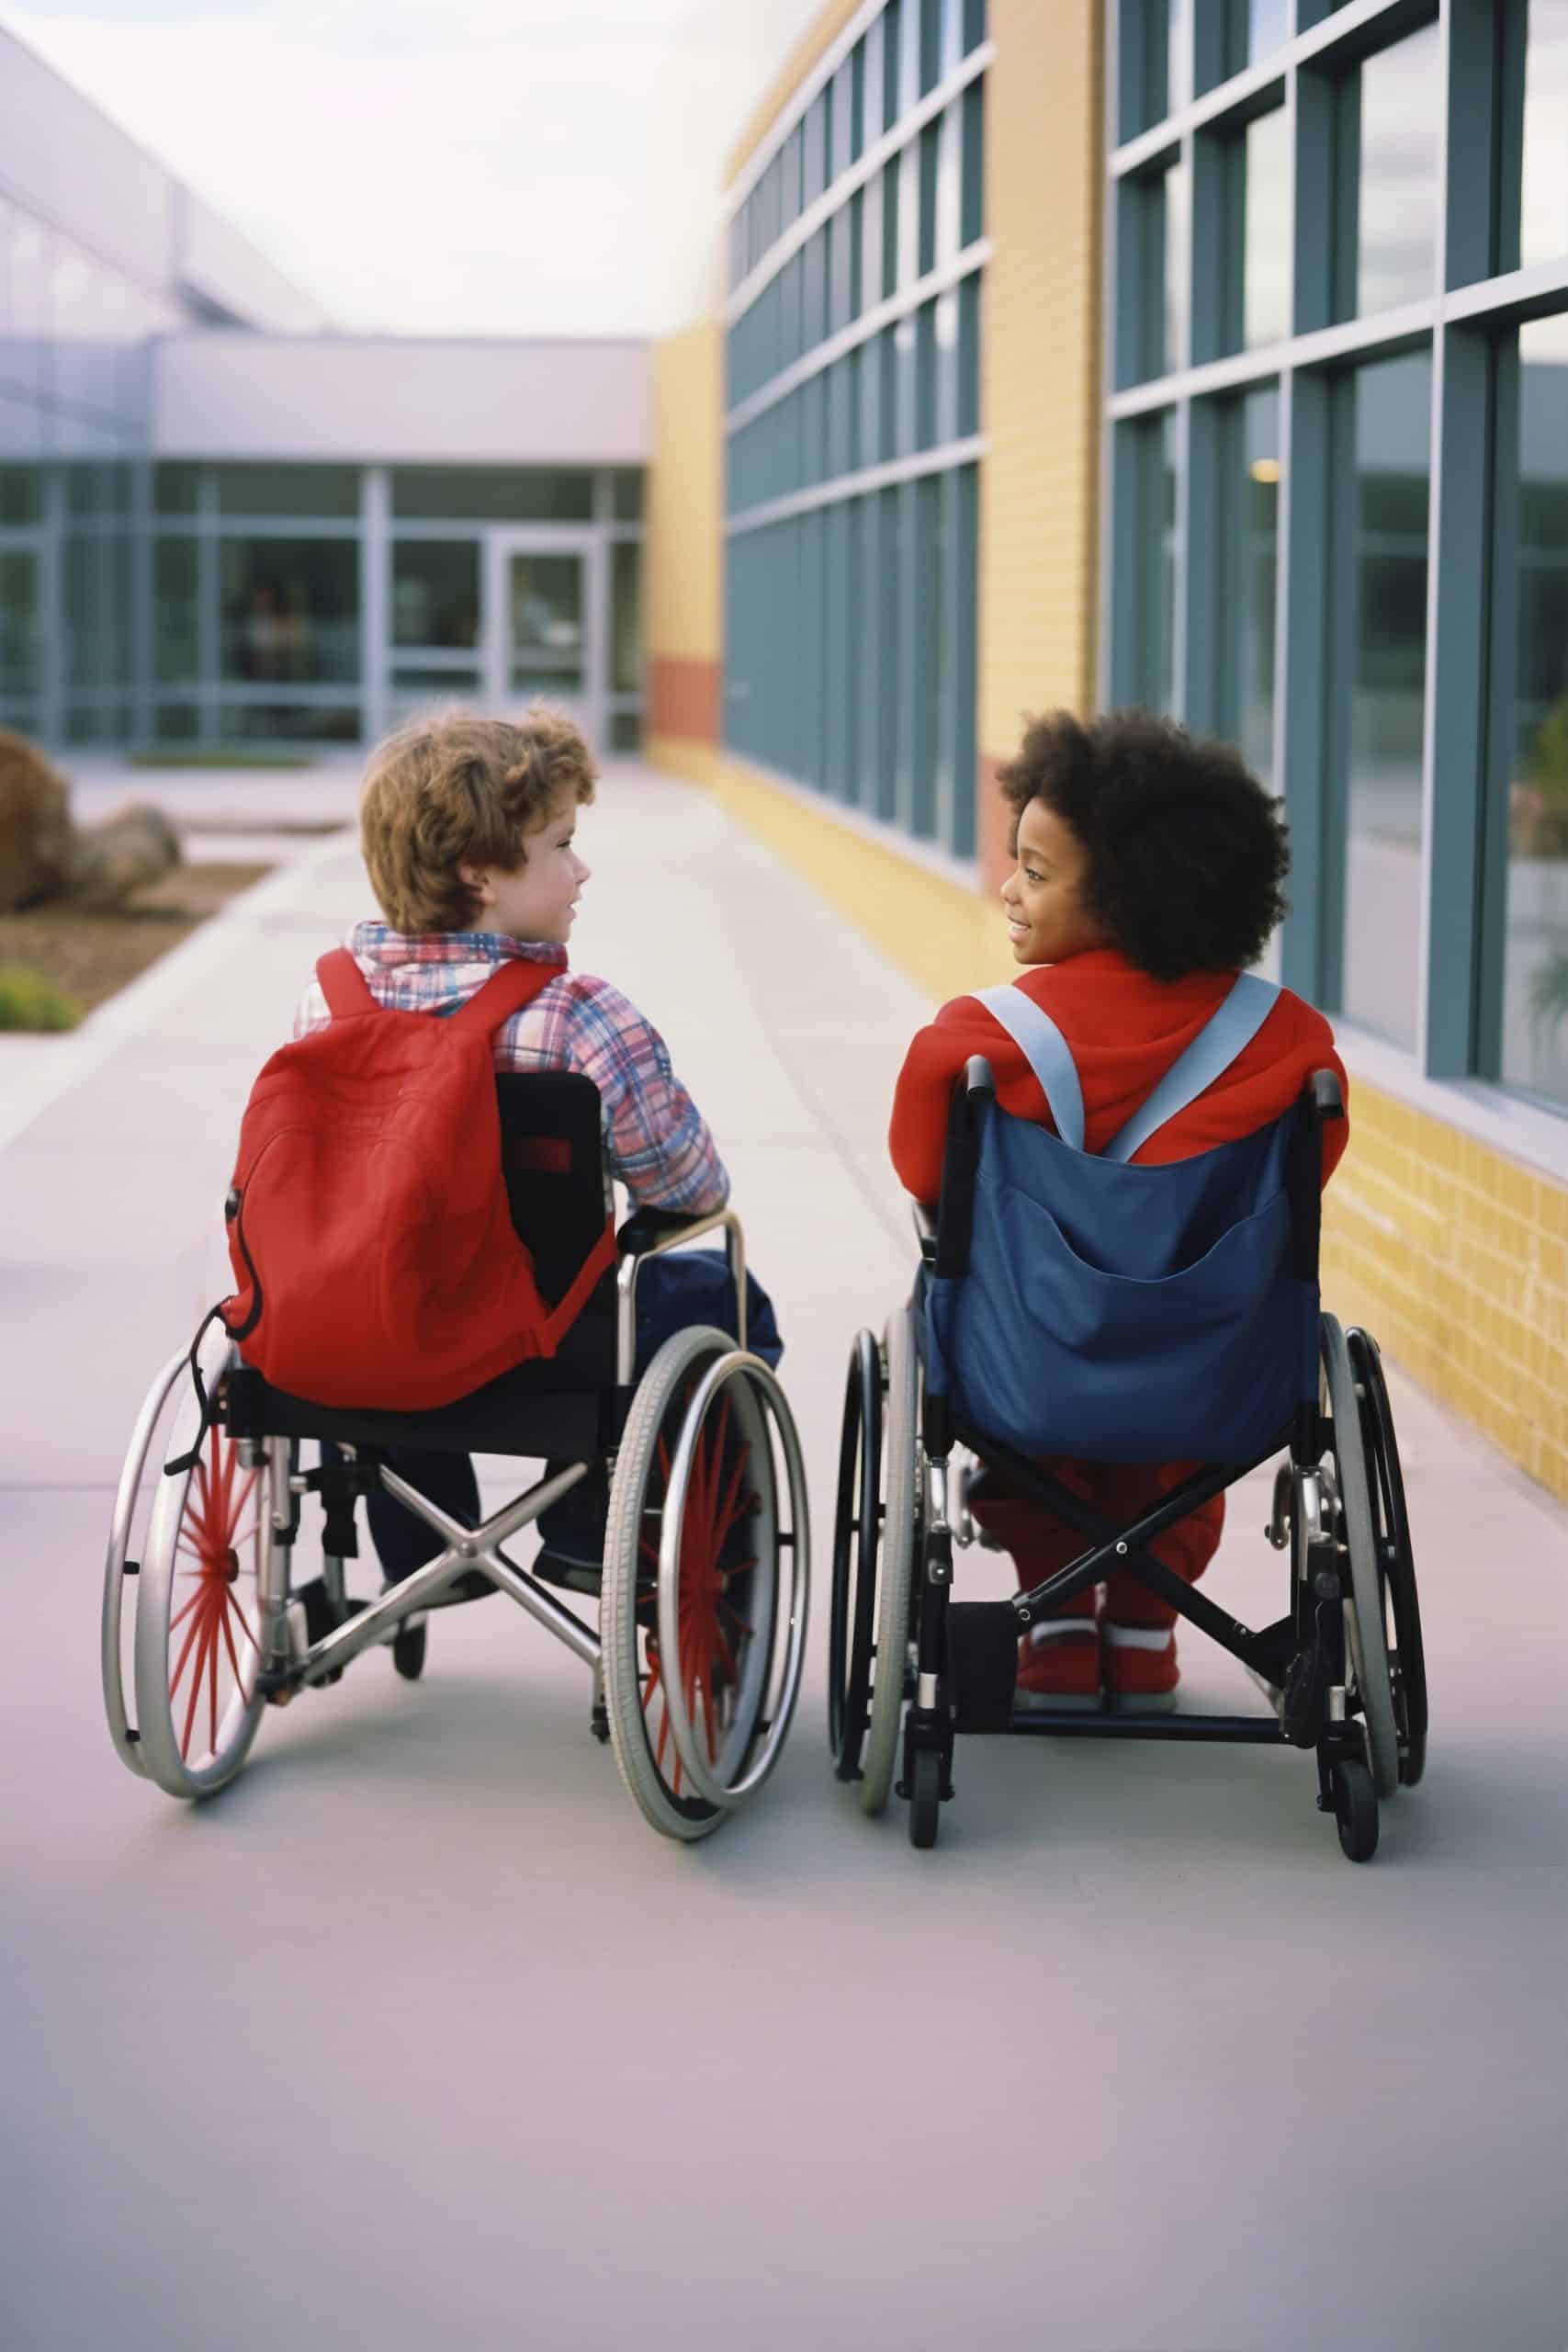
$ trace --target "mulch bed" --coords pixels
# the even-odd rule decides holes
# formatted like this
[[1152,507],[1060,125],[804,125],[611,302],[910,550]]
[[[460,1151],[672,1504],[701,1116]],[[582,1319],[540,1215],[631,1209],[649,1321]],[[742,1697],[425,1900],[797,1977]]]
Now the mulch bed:
[[113,912],[92,913],[48,904],[0,916],[0,966],[23,965],[46,976],[89,1011],[118,992],[241,892],[273,869],[268,863],[203,863],[185,865],[139,894],[133,902]]

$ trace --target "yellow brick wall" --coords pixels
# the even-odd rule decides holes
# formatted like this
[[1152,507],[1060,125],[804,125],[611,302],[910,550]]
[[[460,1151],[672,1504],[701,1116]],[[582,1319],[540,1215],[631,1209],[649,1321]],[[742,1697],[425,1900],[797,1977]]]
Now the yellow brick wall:
[[1085,710],[1094,690],[1100,405],[1102,8],[1097,0],[991,0],[988,21],[998,57],[986,80],[985,228],[995,250],[985,273],[982,300],[982,427],[988,444],[980,479],[979,741],[982,752],[1003,757],[1016,746],[1021,714],[1061,704]]
[[1568,1191],[1442,1123],[1356,1081],[1352,1071],[1351,1145],[1326,1194],[1323,1264],[1325,1299],[1346,1323],[1361,1320],[1402,1367],[1467,1416],[1552,1492],[1568,1499]]
[[712,778],[716,728],[693,719],[691,681],[703,669],[709,671],[714,711],[722,669],[722,419],[723,329],[714,318],[656,343],[652,368],[652,447],[648,480],[644,552],[645,646],[648,674],[646,753],[654,763],[705,783]]

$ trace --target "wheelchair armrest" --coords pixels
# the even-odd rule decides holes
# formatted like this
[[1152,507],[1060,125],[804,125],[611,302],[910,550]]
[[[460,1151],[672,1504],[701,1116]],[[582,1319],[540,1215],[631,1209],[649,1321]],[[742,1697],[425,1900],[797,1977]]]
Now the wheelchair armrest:
[[671,1210],[645,1204],[634,1211],[619,1227],[616,1237],[617,1251],[622,1254],[645,1252],[658,1244],[707,1221],[706,1214]]
[[728,1205],[713,1211],[686,1213],[643,1206],[628,1218],[616,1234],[620,1259],[617,1273],[617,1381],[622,1387],[630,1385],[636,1343],[636,1282],[642,1260],[676,1249],[682,1241],[715,1230],[721,1231],[735,1290],[739,1344],[743,1351],[747,1343],[747,1277],[743,1230],[738,1215]]

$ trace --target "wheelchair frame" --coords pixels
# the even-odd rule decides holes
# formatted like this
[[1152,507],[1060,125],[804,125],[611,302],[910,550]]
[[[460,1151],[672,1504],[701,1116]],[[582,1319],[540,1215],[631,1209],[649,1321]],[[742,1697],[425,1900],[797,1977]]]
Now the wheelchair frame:
[[[898,1651],[899,1600],[885,1582],[874,1603],[878,1555],[908,1457],[908,1424],[917,1429],[909,1571],[914,1633],[882,1689],[907,1702],[898,1743],[912,1843],[935,1844],[941,1803],[952,1799],[953,1742],[958,1732],[1292,1746],[1315,1751],[1320,1810],[1333,1812],[1347,1858],[1369,1860],[1378,1839],[1378,1800],[1418,1780],[1424,1765],[1427,1708],[1418,1605],[1396,1445],[1376,1344],[1361,1330],[1343,1334],[1332,1315],[1319,1318],[1324,1375],[1317,1402],[1302,1406],[1267,1450],[1239,1463],[1204,1464],[1131,1524],[1118,1526],[1045,1471],[929,1393],[911,1364],[914,1309],[902,1309],[910,1325],[880,1363],[870,1333],[861,1334],[850,1367],[840,1447],[829,1672],[829,1735],[840,1779],[862,1781],[864,1809],[879,1811],[889,1778],[888,1705],[877,1713],[870,1631]],[[1099,1712],[1015,1705],[1018,1640],[1113,1569],[1126,1569],[1243,1665],[1270,1700],[1270,1714],[1151,1714],[1106,1703]],[[1271,1459],[1284,1445],[1290,1451],[1277,1476],[1269,1541],[1293,1555],[1290,1611],[1259,1631],[1247,1627],[1153,1555],[1148,1544],[1193,1509]],[[953,1600],[953,1553],[976,1540],[965,1494],[954,1500],[950,1454],[956,1443],[998,1467],[1087,1539],[1088,1549],[1046,1580],[1001,1602]],[[942,1275],[967,1272],[975,1150],[974,1099],[995,1092],[989,1066],[975,1057],[955,1101],[937,1224],[915,1209],[922,1266]],[[1321,1169],[1321,1123],[1344,1114],[1332,1075],[1319,1072],[1300,1108],[1318,1146],[1301,1164]],[[1292,1218],[1315,1285],[1318,1268],[1319,1193],[1296,1186]],[[879,1498],[885,1395],[898,1455],[885,1504]],[[1391,1657],[1383,1635],[1390,1609],[1396,1641]],[[869,1726],[877,1753],[862,1759]],[[886,1393],[897,1377],[907,1385],[904,1396]]]
[[[543,1478],[469,1530],[379,1457],[389,1444],[420,1445],[422,1415],[347,1414],[280,1396],[214,1330],[201,1354],[216,1398],[210,1476],[203,1459],[174,1479],[157,1476],[141,1557],[133,1556],[133,1526],[161,1419],[197,1349],[171,1360],[148,1392],[118,1484],[106,1561],[101,1652],[106,1713],[116,1749],[127,1766],[177,1795],[205,1796],[242,1768],[265,1703],[285,1704],[301,1689],[337,1680],[352,1658],[389,1642],[400,1672],[412,1680],[423,1671],[426,1611],[446,1602],[458,1579],[476,1573],[552,1634],[593,1672],[591,1729],[612,1745],[628,1790],[655,1827],[684,1840],[705,1835],[761,1786],[783,1751],[803,1670],[809,1577],[809,1522],[803,1459],[789,1406],[771,1368],[747,1351],[745,1239],[739,1217],[728,1207],[694,1217],[641,1210],[623,1227],[615,1278],[614,1384],[580,1383],[574,1402],[594,1401],[609,1442]],[[730,1655],[736,1722],[716,1743],[714,1679],[686,1671],[682,1611],[693,1565],[683,1540],[694,1510],[715,1535],[722,1505],[701,1453],[711,1419],[726,1430],[732,1411],[751,1450],[759,1492],[740,1487],[738,1467],[724,1500],[733,1523],[763,1528],[773,1557],[745,1564],[767,1614]],[[612,1481],[599,1631],[504,1551],[506,1543],[603,1464]],[[697,1325],[675,1333],[635,1385],[637,1283],[643,1264],[707,1233],[722,1231],[735,1292],[737,1336]],[[349,1601],[344,1563],[356,1553],[355,1500],[380,1487],[438,1535],[443,1550],[367,1604]],[[313,1627],[290,1578],[304,1497],[316,1492],[324,1509],[321,1585],[328,1623]],[[653,1642],[643,1527],[661,1445],[655,1606],[663,1651],[682,1670],[665,1674],[656,1658],[644,1688],[636,1653],[639,1629]],[[240,1576],[234,1491],[255,1494],[255,1631],[217,1587]],[[210,1647],[211,1766],[186,1765],[204,1649]],[[131,1724],[122,1659],[121,1603],[129,1580],[139,1579],[134,1646],[138,1724]],[[495,1451],[496,1430],[461,1423],[464,1401],[442,1409],[445,1440],[463,1452]],[[664,1723],[652,1762],[628,1752],[657,1691]],[[173,1721],[173,1697],[201,1625],[184,1742]],[[220,1635],[234,1669],[221,1740],[217,1715]],[[299,1469],[299,1442],[315,1437],[337,1450],[312,1471]],[[175,1616],[173,1574],[210,1578]],[[342,1424],[394,1422],[395,1436],[355,1442]],[[197,1613],[169,1685],[175,1631],[194,1606]],[[521,1454],[531,1435],[525,1399],[505,1445]],[[146,1607],[147,1566],[154,1565],[164,1596]],[[200,1569],[175,1569],[178,1550],[204,1552]],[[667,1736],[675,1752],[672,1789],[662,1769]],[[678,1408],[680,1435],[668,1446],[662,1428]],[[205,1559],[206,1537],[220,1538],[217,1568]],[[618,1637],[623,1647],[606,1677],[606,1645]],[[229,1516],[203,1531],[219,1496]],[[626,1584],[616,1624],[610,1587]],[[219,1430],[233,1448],[220,1473]],[[180,1464],[177,1429],[164,1457]],[[502,1079],[503,1107],[508,1089],[541,1081]],[[610,1564],[616,1525],[625,1556]]]

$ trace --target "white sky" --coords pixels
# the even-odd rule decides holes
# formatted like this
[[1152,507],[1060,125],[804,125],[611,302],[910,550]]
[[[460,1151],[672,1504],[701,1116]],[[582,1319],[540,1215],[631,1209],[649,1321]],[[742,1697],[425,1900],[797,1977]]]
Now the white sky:
[[660,332],[694,317],[714,290],[721,163],[753,104],[822,0],[96,0],[12,7],[0,1],[0,20],[224,215],[344,328],[411,333],[525,334]]

